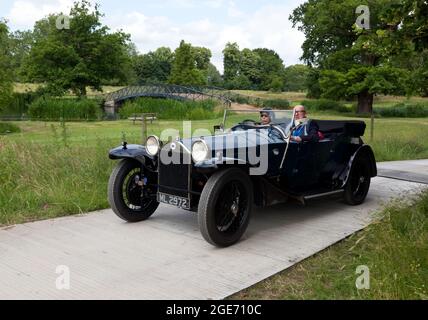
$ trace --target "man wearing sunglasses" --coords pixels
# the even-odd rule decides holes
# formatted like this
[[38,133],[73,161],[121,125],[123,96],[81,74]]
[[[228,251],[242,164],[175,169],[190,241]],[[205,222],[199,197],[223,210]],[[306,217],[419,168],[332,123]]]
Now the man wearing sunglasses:
[[295,113],[294,121],[294,125],[292,128],[292,134],[290,140],[298,143],[307,141],[308,142],[315,142],[319,141],[319,133],[318,135],[319,128],[315,121],[311,121],[311,120],[307,118],[307,114],[304,105],[298,105],[294,107],[294,115]]

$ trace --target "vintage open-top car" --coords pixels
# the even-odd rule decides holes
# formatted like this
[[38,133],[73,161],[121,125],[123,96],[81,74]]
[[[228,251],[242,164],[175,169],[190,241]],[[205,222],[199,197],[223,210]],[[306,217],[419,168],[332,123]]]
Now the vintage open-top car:
[[[110,151],[110,159],[122,159],[112,173],[109,181],[108,198],[113,211],[121,218],[130,222],[142,221],[150,217],[161,202],[198,213],[199,228],[204,238],[213,245],[222,247],[234,244],[241,238],[248,225],[253,205],[263,207],[286,201],[291,198],[304,202],[312,198],[341,193],[345,202],[351,205],[358,205],[364,201],[368,192],[371,178],[377,175],[376,162],[371,148],[362,142],[366,124],[361,121],[327,121],[315,120],[321,133],[320,141],[298,143],[290,140],[293,124],[294,115],[292,110],[272,110],[272,122],[262,126],[259,121],[259,112],[226,110],[222,124],[216,127],[216,134],[185,138],[175,138],[163,143],[157,136],[149,136],[145,145],[130,145],[126,143]],[[227,130],[229,122],[236,123]]]

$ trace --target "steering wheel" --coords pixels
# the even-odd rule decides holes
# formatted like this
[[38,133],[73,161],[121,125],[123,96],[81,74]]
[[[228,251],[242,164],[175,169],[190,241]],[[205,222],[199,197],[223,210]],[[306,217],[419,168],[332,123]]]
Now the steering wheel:
[[255,126],[258,124],[255,120],[250,119],[246,119],[239,123],[240,125],[244,125]]

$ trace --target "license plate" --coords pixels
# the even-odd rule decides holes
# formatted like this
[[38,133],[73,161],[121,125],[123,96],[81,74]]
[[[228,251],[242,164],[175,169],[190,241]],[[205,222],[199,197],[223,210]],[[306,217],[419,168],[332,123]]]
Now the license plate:
[[164,203],[167,204],[178,207],[183,209],[190,210],[190,199],[177,196],[175,196],[159,192],[158,193],[158,202]]

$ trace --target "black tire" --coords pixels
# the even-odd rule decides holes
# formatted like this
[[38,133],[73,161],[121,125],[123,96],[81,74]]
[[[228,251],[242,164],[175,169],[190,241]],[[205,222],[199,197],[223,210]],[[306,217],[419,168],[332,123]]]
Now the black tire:
[[371,178],[370,171],[369,163],[369,159],[360,156],[354,160],[346,186],[345,185],[344,198],[345,202],[350,205],[358,205],[364,202],[369,190]]
[[198,207],[198,221],[201,233],[205,240],[214,246],[223,247],[229,246],[237,242],[242,236],[246,230],[250,219],[253,203],[253,192],[252,183],[247,173],[237,168],[232,168],[217,172],[210,177],[202,192]]
[[[110,177],[108,187],[108,200],[111,207],[117,216],[126,221],[131,222],[138,222],[148,219],[156,210],[159,204],[154,197],[143,196],[143,188],[134,182],[137,175],[141,178],[142,174],[141,173],[142,168],[139,162],[132,160],[125,159],[120,161],[113,171]],[[154,189],[152,193],[156,194]]]

